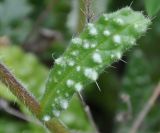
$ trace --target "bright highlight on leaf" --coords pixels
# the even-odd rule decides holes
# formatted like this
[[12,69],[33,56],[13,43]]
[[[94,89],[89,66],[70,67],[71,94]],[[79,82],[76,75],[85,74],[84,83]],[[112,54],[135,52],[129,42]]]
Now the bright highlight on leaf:
[[149,24],[150,24],[150,20],[146,18],[139,12],[134,11],[128,7],[126,7],[116,12],[109,14],[105,14],[100,17],[95,23],[89,23],[84,30],[79,36],[72,39],[70,45],[66,51],[62,56],[55,60],[55,67],[51,70],[46,86],[46,91],[44,97],[42,98],[41,105],[43,110],[42,115],[43,120],[48,120],[48,116],[53,117],[58,117],[62,111],[67,108],[72,97],[76,91],[80,91],[88,84],[97,80],[100,73],[102,73],[105,68],[122,57],[122,54],[128,49],[135,45],[136,41],[141,35],[145,33]]

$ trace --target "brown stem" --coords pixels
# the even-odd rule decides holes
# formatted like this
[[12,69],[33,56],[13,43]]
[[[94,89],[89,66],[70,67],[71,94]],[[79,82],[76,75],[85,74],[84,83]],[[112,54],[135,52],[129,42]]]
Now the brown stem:
[[84,0],[85,5],[85,9],[86,21],[88,23],[92,22],[94,15],[94,14],[91,7],[92,7],[92,2],[94,1],[90,0]]
[[[0,64],[0,79],[2,82],[3,83],[7,86],[14,95],[30,109],[34,115],[36,115],[37,118],[39,118],[39,116],[41,113],[41,108],[39,102],[28,92],[27,91],[20,82],[16,80],[16,79],[10,71],[1,63]],[[65,126],[58,120],[56,119],[52,119],[52,120],[45,123],[46,127],[47,126],[51,133],[69,133],[69,132]]]
[[76,32],[78,33],[82,32],[86,23],[86,19],[85,8],[85,4],[83,0],[79,0],[79,8],[78,12],[79,12],[78,20]]
[[27,91],[20,82],[16,80],[16,79],[10,71],[1,63],[0,64],[0,79],[2,82],[3,83],[6,85],[15,96],[29,108],[32,112],[33,113],[38,117],[40,112],[41,111],[40,106],[39,104],[33,96],[28,92]]
[[160,82],[159,84],[156,88],[146,104],[145,105],[141,112],[140,112],[133,123],[133,124],[129,133],[136,133],[138,130],[144,119],[149,112],[150,110],[153,106],[155,102],[160,94]]
[[46,127],[51,131],[53,132],[51,133],[70,133],[69,130],[65,127],[66,126],[62,124],[58,119],[54,118],[53,119],[49,120],[51,121],[45,122]]

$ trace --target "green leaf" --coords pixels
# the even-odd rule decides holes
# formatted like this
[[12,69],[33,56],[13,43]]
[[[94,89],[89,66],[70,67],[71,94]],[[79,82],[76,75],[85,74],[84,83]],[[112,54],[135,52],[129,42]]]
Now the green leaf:
[[158,0],[145,0],[145,4],[147,12],[148,12],[149,16],[152,16],[156,14],[160,9],[160,1]]
[[[67,128],[68,126],[70,130],[71,129],[75,131],[80,132],[80,131],[84,133],[90,133],[94,132],[93,129],[93,127],[91,126],[89,121],[88,118],[86,118],[85,110],[84,109],[81,102],[80,101],[77,95],[75,95],[72,99],[69,106],[67,110],[66,110],[61,114],[60,118],[67,126]],[[77,115],[78,117],[78,122],[77,119]]]
[[[17,80],[18,78],[23,85],[28,86],[26,87],[38,100],[43,95],[45,86],[45,79],[47,76],[48,72],[46,68],[39,62],[35,56],[29,53],[25,53],[19,48],[15,46],[10,46],[8,47],[0,47],[0,60],[9,67],[12,71],[12,73],[16,76]],[[0,84],[0,96],[1,96],[9,100],[14,100],[15,97],[12,95],[4,85]]]
[[48,120],[52,117],[59,117],[62,111],[66,109],[71,99],[76,91],[81,91],[88,84],[96,81],[100,73],[102,73],[106,67],[111,65],[114,62],[120,59],[125,51],[135,45],[136,39],[140,37],[146,31],[149,24],[150,24],[150,20],[146,18],[139,12],[134,11],[128,7],[126,7],[116,12],[109,14],[104,14],[94,23],[88,23],[83,32],[77,37],[73,38],[69,47],[62,56],[55,60],[55,67],[51,70],[47,81],[45,94],[41,101],[42,111],[42,116],[41,116],[43,120]]

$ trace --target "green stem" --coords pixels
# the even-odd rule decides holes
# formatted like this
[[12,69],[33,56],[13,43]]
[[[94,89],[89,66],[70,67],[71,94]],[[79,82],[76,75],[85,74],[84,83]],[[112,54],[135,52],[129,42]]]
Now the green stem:
[[49,121],[45,122],[46,127],[51,131],[54,133],[71,133],[69,131],[58,119],[54,118]]

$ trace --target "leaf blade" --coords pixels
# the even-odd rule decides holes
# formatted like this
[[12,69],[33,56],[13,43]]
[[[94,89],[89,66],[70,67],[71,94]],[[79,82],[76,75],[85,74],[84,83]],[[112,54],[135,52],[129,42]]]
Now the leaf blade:
[[97,80],[99,74],[102,73],[106,66],[108,66],[115,61],[121,58],[122,54],[129,48],[135,44],[135,40],[147,30],[147,26],[150,24],[150,20],[145,18],[141,13],[135,12],[128,7],[126,7],[114,13],[109,14],[105,14],[98,19],[94,24],[88,24],[85,29],[83,33],[81,33],[79,37],[73,38],[69,47],[63,55],[55,61],[57,63],[51,71],[46,85],[47,88],[41,104],[43,109],[42,114],[42,120],[45,115],[53,117],[59,117],[62,111],[66,109],[72,97],[76,91],[80,91],[88,84]]

